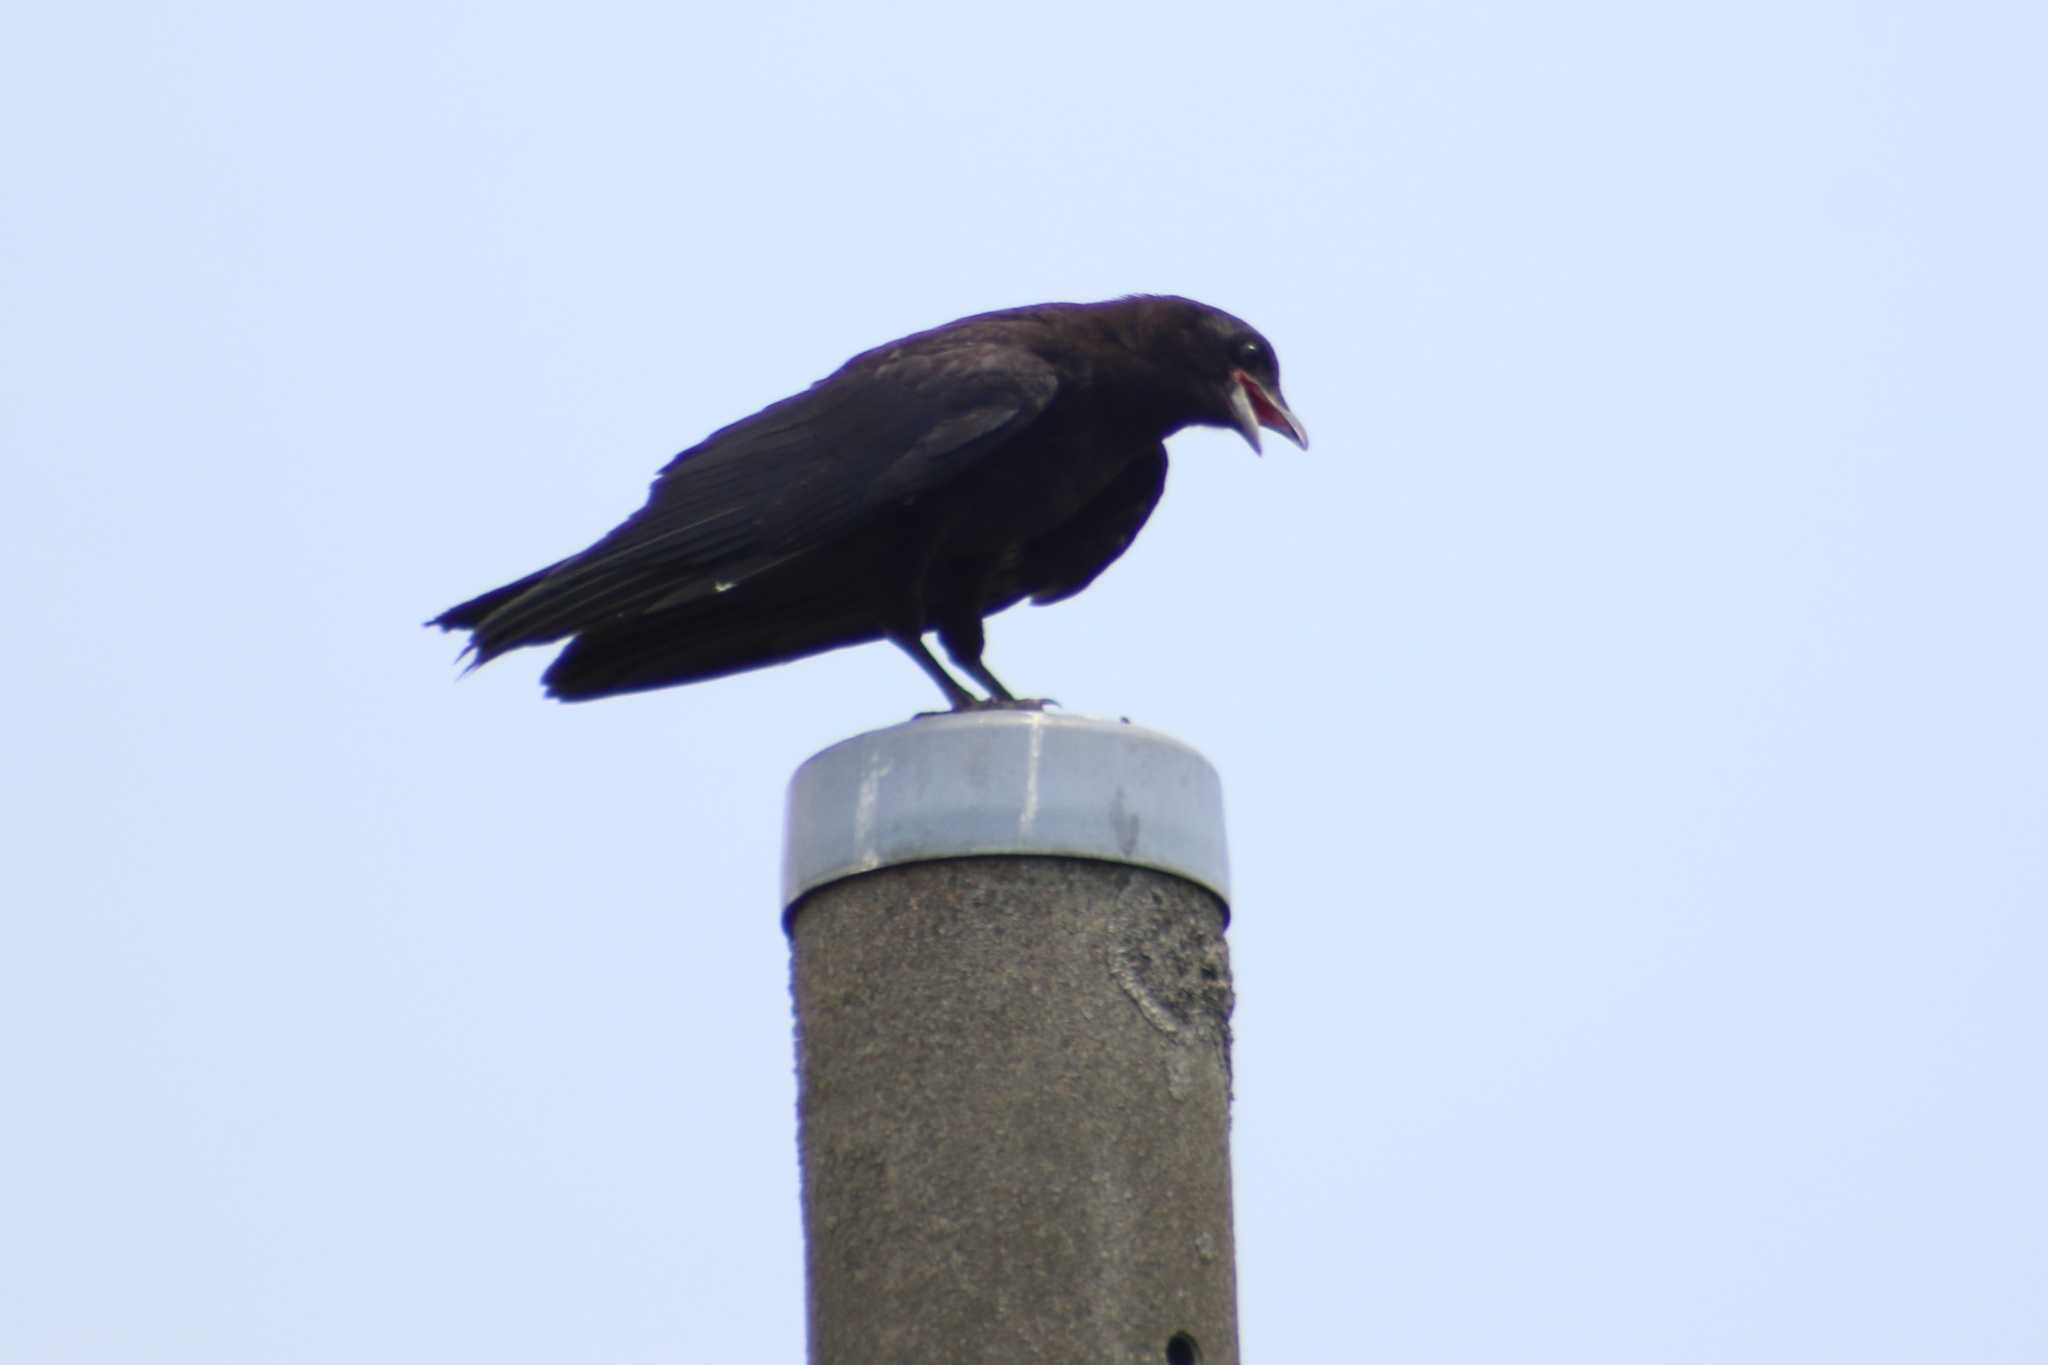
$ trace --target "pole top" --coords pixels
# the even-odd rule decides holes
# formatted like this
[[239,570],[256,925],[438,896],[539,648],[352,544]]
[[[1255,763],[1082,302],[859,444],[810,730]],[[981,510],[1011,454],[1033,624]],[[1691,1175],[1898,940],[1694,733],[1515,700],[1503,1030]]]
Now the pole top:
[[1084,858],[1156,869],[1185,878],[1229,901],[1228,863],[1220,779],[1204,756],[1171,737],[1124,722],[1024,710],[988,710],[931,715],[857,736],[820,751],[796,769],[788,790],[782,881],[785,911],[816,888],[849,876],[909,862],[966,856],[1034,854]]

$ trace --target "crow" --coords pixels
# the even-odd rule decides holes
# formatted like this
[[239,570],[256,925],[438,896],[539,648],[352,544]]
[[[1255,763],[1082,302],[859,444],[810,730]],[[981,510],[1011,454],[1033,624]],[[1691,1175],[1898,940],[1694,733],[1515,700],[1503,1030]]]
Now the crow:
[[[471,669],[515,648],[570,641],[543,675],[550,696],[579,701],[700,681],[886,637],[909,653],[956,709],[1021,704],[983,663],[984,618],[1024,600],[1053,603],[1080,592],[1127,549],[1160,498],[1168,466],[1164,439],[1190,424],[1235,428],[1257,452],[1263,426],[1307,449],[1307,435],[1283,399],[1274,349],[1254,328],[1228,313],[1179,296],[1137,296],[1094,304],[1052,303],[974,315],[864,352],[807,390],[724,427],[672,459],[656,476],[645,506],[586,550],[444,611],[427,625],[470,632]],[[928,631],[987,697],[975,697],[923,644]]]

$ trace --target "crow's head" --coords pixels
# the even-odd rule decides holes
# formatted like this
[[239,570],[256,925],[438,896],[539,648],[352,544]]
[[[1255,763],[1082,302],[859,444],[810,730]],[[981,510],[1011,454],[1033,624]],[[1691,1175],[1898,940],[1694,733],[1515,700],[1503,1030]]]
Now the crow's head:
[[1273,429],[1305,450],[1309,444],[1306,432],[1290,410],[1281,391],[1277,358],[1271,344],[1252,326],[1223,311],[1185,299],[1162,297],[1143,300],[1157,310],[1155,320],[1167,324],[1155,330],[1155,346],[1163,346],[1171,353],[1163,358],[1175,373],[1176,387],[1192,410],[1191,422],[1230,427],[1240,432],[1256,453],[1262,451],[1260,428]]

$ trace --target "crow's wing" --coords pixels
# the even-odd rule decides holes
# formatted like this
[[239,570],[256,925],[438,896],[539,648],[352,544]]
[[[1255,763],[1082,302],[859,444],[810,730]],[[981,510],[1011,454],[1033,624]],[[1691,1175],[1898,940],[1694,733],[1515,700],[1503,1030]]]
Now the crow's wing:
[[1033,423],[1053,400],[1059,383],[1052,365],[1023,347],[988,340],[930,337],[858,358],[810,389],[719,430],[669,463],[655,479],[646,505],[590,548],[544,571],[522,590],[491,604],[473,626],[477,662],[514,647],[557,639],[589,626],[685,604],[732,588],[767,569],[844,539],[880,509],[939,488]]

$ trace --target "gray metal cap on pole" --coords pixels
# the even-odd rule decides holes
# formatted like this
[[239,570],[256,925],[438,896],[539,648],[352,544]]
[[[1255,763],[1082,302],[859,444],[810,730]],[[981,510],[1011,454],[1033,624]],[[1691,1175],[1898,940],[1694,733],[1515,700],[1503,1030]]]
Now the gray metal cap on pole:
[[1228,878],[1219,781],[1206,759],[1173,739],[1130,725],[1020,710],[928,717],[834,745],[802,765],[791,784],[784,878],[797,1014],[811,1359],[819,1365],[1050,1361],[1233,1365],[1237,1346],[1228,1146],[1230,973],[1223,935]]
[[986,711],[936,715],[853,738],[826,749],[803,764],[790,784],[783,875],[784,905],[794,905],[807,891],[849,875],[908,862],[983,854],[1036,854],[1089,858],[1174,873],[1229,899],[1229,877],[1220,783],[1213,767],[1195,750],[1167,736],[1132,725],[1033,711]]

